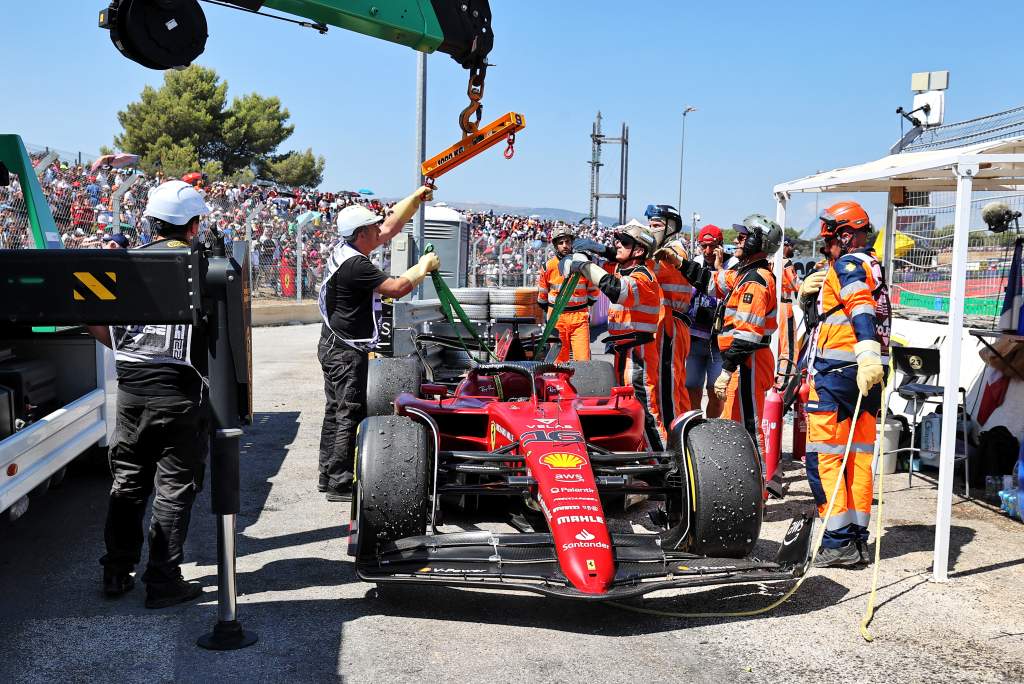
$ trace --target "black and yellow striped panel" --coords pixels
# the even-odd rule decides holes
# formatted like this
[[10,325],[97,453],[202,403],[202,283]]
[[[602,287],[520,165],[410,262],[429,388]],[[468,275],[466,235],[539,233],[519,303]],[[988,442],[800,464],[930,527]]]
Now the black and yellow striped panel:
[[117,301],[117,273],[112,271],[96,272],[77,271],[73,273],[75,280],[72,290],[74,301]]

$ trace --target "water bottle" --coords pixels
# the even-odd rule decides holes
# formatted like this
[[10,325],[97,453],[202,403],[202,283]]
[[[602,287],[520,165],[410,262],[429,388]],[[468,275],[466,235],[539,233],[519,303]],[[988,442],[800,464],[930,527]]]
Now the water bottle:
[[1017,517],[1024,523],[1024,444],[1022,444],[1016,468],[1015,476],[1016,482],[1016,507]]

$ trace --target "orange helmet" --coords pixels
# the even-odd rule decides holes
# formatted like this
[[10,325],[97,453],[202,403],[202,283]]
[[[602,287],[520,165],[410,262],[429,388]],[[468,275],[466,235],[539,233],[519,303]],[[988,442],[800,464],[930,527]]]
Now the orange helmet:
[[841,229],[860,230],[871,230],[872,228],[868,215],[861,205],[852,201],[842,201],[827,208],[819,218],[821,222],[820,229],[820,237],[827,239],[837,237]]

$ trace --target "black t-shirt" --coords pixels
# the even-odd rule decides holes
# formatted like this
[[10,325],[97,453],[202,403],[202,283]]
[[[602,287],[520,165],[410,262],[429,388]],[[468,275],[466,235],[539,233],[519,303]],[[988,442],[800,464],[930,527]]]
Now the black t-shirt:
[[[332,331],[344,339],[365,339],[373,336],[373,291],[390,277],[373,264],[366,256],[360,254],[347,259],[329,281],[325,294],[326,308]],[[326,337],[332,333],[326,326],[322,326],[322,334]]]
[[[208,342],[204,330],[187,324],[170,325],[113,326],[111,332],[119,349],[133,355],[159,354],[184,359],[186,348],[192,368],[180,363],[167,363],[117,360],[115,364],[119,388],[136,395],[149,396],[183,395],[189,397],[198,397],[202,386],[200,375],[208,377]],[[141,248],[144,249],[177,249],[190,247],[186,242],[175,239],[160,239]]]

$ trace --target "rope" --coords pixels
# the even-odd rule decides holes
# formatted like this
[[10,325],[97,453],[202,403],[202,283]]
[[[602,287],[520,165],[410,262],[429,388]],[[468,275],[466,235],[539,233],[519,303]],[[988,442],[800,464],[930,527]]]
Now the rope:
[[[800,577],[796,583],[781,597],[765,607],[750,610],[740,611],[693,613],[663,611],[638,607],[613,601],[607,603],[618,608],[638,613],[666,617],[687,618],[691,619],[696,618],[751,617],[771,611],[784,603],[795,594],[810,574],[808,573]],[[854,432],[852,420],[845,451],[836,483],[815,542],[808,569],[813,568],[813,563],[819,551],[839,490],[845,479],[843,475],[846,471],[846,466],[851,450]],[[862,397],[859,393],[853,414],[854,418],[859,415]],[[877,538],[876,540],[876,559],[878,553]]]
[[580,277],[579,273],[572,273],[569,277],[564,280],[560,291],[544,328],[540,339],[534,354],[534,359],[540,359],[547,350],[548,340],[555,327],[557,321],[575,290]]
[[[475,358],[465,342],[459,331],[459,326],[455,321],[455,315],[465,328],[477,342],[481,350],[486,351],[489,357],[495,361],[499,360],[495,353],[490,349],[475,327],[469,319],[439,272],[436,270],[431,272],[432,281],[442,307],[442,311],[447,321],[451,325],[459,343],[469,356],[471,360]],[[434,252],[434,246],[430,242],[424,247],[423,255]]]

